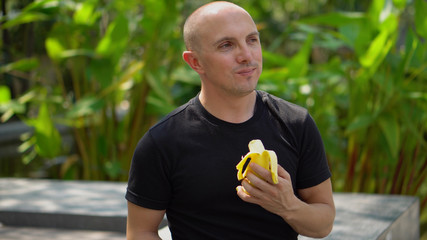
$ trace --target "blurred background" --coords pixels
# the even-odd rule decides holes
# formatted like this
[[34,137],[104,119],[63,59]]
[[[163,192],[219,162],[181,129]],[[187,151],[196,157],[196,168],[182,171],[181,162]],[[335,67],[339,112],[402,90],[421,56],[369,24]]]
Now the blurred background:
[[[181,0],[1,0],[0,111],[0,177],[119,181],[126,182],[134,147],[145,131],[167,113],[196,95],[200,88],[198,76],[182,60],[181,55],[185,47],[181,37],[184,19],[199,6],[211,1]],[[334,192],[355,192],[419,196],[421,209],[420,218],[422,240],[427,238],[427,18],[427,0],[271,0],[267,1],[235,0],[252,15],[258,26],[263,47],[264,70],[259,81],[259,88],[307,108],[315,120],[323,137],[333,178]]]

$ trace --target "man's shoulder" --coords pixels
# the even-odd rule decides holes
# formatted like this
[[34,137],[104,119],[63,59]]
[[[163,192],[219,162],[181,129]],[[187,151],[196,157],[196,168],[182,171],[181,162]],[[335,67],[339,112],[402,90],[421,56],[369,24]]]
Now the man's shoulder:
[[191,99],[186,103],[176,108],[165,116],[160,119],[156,124],[151,127],[149,131],[151,132],[156,131],[166,131],[168,127],[169,128],[174,127],[181,125],[183,125],[186,120],[184,119],[187,117],[185,113],[194,105],[194,101],[195,97]]
[[262,97],[262,101],[266,104],[269,110],[270,111],[282,119],[286,119],[293,120],[299,119],[303,120],[307,117],[308,113],[307,109],[301,106],[278,97],[267,92],[258,90],[258,92],[261,96]]

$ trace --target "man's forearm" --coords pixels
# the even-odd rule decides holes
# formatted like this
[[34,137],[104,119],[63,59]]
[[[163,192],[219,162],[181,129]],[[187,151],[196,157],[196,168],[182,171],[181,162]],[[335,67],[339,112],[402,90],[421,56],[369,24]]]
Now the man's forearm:
[[163,218],[164,214],[165,214],[165,210],[155,210],[141,207],[130,202],[128,202],[127,231],[126,229],[127,240],[157,240],[161,239],[158,234],[158,227]]
[[294,204],[295,208],[284,213],[280,214],[285,221],[297,232],[302,235],[309,237],[319,238],[326,237],[331,231],[333,226],[333,222],[335,217],[335,208],[327,204],[322,203],[318,203],[308,204],[298,199],[297,198],[298,203]]

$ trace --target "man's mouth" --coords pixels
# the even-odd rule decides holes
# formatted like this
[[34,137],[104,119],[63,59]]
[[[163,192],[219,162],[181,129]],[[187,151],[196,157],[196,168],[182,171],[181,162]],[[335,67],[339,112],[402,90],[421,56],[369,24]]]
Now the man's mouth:
[[255,72],[256,68],[257,67],[252,67],[248,68],[244,68],[237,71],[236,73],[242,76],[249,76],[253,74]]

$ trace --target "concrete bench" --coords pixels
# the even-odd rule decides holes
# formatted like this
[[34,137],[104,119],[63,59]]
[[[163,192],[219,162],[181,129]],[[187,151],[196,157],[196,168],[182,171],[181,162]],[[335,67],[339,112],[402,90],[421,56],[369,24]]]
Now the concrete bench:
[[[49,239],[102,239],[107,240],[124,239],[126,226],[127,207],[124,197],[127,183],[84,181],[64,181],[4,178],[0,180],[0,221],[3,225],[0,229],[0,238],[5,240],[14,239],[19,240],[30,239],[34,240]],[[415,197],[365,194],[335,193],[334,197],[337,213],[332,233],[326,239],[388,239],[419,239],[419,200]],[[159,233],[164,240],[172,239],[165,218],[160,227]],[[302,236],[298,239],[311,239]]]

